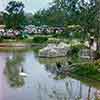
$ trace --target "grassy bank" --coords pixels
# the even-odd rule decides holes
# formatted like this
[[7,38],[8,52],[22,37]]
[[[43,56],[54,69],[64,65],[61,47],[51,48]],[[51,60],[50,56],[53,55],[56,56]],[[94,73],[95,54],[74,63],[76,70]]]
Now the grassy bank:
[[71,74],[74,75],[79,76],[83,78],[86,78],[100,81],[100,60],[92,62],[91,62],[76,64],[75,64],[70,67],[73,67],[73,70],[71,70]]

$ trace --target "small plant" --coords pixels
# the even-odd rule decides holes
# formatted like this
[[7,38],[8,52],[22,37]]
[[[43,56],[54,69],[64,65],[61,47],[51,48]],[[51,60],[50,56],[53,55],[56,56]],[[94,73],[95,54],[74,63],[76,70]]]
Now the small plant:
[[17,34],[17,39],[23,39],[21,40],[26,39],[28,38],[28,34],[24,32],[21,32],[18,36]]
[[69,34],[67,33],[57,33],[55,34],[51,37],[58,38],[68,38],[69,36]]
[[0,36],[0,42],[4,41],[3,40],[2,36],[1,38]]
[[75,65],[72,67],[76,67],[76,70],[73,71],[74,74],[84,76],[90,78],[88,77],[92,77],[92,78],[97,75],[99,75],[100,77],[100,74],[98,70],[100,66],[93,63],[81,64],[80,62],[80,65]]
[[71,50],[73,55],[74,53],[75,55],[79,53],[80,49],[78,46],[72,46]]
[[48,43],[59,43],[60,41],[60,39],[54,38],[49,38],[48,41]]
[[48,38],[46,37],[36,36],[38,37],[34,37],[33,39],[33,43],[44,43],[48,41]]
[[68,52],[68,56],[74,56],[72,57],[76,56],[74,57],[78,56],[80,49],[80,47],[76,45],[77,46],[71,46],[71,48]]

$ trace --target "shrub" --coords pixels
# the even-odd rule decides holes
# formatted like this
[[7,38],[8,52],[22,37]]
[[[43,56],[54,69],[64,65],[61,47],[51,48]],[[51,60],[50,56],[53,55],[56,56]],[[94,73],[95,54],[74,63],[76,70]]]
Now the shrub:
[[54,38],[49,38],[48,41],[48,43],[59,43],[60,41],[60,39]]
[[3,36],[0,38],[5,39],[15,39],[17,37],[13,36]]
[[80,49],[80,47],[76,45],[75,46],[71,46],[71,48],[69,52],[68,50],[68,55],[71,56],[78,56]]
[[28,35],[19,35],[18,34],[17,39],[23,39],[21,40],[26,39],[28,38]]
[[76,65],[72,67],[76,67],[76,70],[73,71],[73,73],[79,75],[87,77],[91,77],[97,75],[95,74],[99,74],[100,75],[100,73],[98,71],[98,70],[100,67],[99,65],[96,65],[93,63],[81,64],[80,62],[80,65]]
[[79,53],[80,49],[78,46],[72,46],[71,51],[73,55],[77,55]]
[[33,43],[44,43],[48,41],[48,38],[46,37],[36,36],[38,37],[34,37],[33,39]]
[[54,38],[58,38],[59,36],[58,32],[57,34],[56,32],[55,35],[54,33],[52,37]]
[[69,36],[69,34],[67,33],[56,33],[55,35],[54,33],[52,37],[57,38],[68,38]]
[[0,42],[3,42],[3,38],[1,36],[0,38]]
[[18,40],[19,39],[27,39],[29,35],[27,34],[29,33],[21,32],[20,34],[16,36]]

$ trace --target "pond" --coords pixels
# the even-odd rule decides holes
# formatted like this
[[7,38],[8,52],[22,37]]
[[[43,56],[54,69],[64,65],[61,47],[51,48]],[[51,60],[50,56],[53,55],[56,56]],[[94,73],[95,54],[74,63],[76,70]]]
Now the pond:
[[100,86],[99,82],[92,81],[88,80],[80,79],[76,77],[67,76],[62,79],[58,78],[57,80],[56,72],[56,62],[61,61],[63,66],[67,64],[67,58],[51,59],[40,59],[38,58],[36,53],[32,50],[28,51],[20,52],[15,51],[5,52],[0,52],[0,100],[81,100],[96,100],[97,96],[98,96],[97,94],[100,88]]

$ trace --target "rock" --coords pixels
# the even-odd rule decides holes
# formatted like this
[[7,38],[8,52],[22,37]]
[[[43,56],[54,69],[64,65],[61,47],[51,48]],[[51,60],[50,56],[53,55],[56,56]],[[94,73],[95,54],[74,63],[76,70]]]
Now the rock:
[[50,49],[47,55],[49,57],[55,57],[59,55],[58,51],[54,49]]
[[46,47],[53,49],[51,48],[56,48],[58,47],[54,44],[48,44],[48,46]]
[[84,44],[84,46],[89,47],[89,42],[87,40]]
[[68,48],[70,46],[62,42],[60,43],[59,43],[57,47],[60,48]]
[[48,49],[49,48],[45,48],[41,50],[40,49],[39,56],[42,57],[55,57],[59,54],[58,53],[55,49],[51,48],[53,49],[50,48]]
[[97,100],[100,100],[100,90],[97,90],[96,92],[96,96]]
[[86,41],[84,44],[85,46],[89,48],[90,46],[91,50],[96,51],[97,49],[97,44],[95,40],[91,46],[89,45],[89,41]]
[[63,43],[58,44],[57,46],[54,44],[48,44],[48,46],[44,48],[39,51],[39,56],[42,57],[62,57],[66,56],[69,49],[69,46],[66,44],[62,42]]
[[58,51],[60,56],[64,56],[67,55],[67,51],[68,52],[70,47],[66,44],[62,42],[59,44],[58,43],[57,50]]

